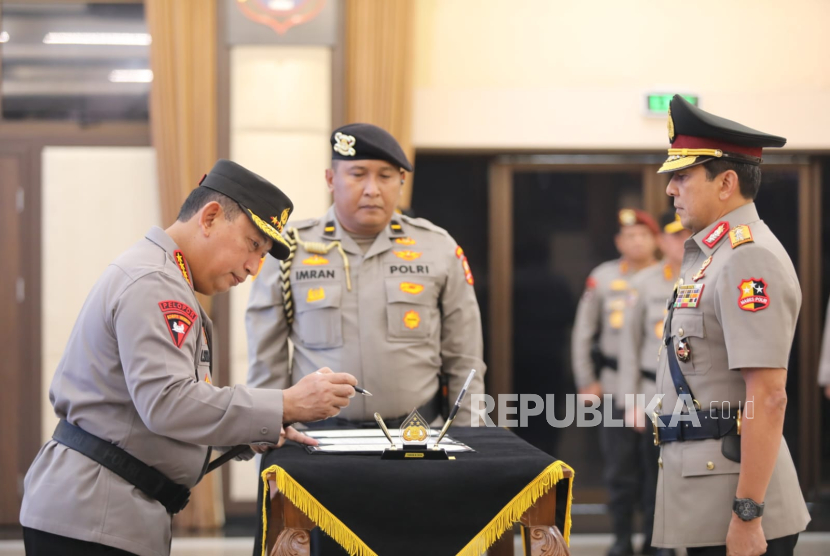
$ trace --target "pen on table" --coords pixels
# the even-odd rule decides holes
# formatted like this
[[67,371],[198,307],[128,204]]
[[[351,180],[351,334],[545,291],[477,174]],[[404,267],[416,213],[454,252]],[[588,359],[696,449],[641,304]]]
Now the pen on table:
[[449,427],[453,421],[461,405],[461,403],[472,380],[476,372],[476,369],[471,369],[471,371],[450,413],[446,422],[441,430],[433,447],[437,449],[437,446],[446,433]]

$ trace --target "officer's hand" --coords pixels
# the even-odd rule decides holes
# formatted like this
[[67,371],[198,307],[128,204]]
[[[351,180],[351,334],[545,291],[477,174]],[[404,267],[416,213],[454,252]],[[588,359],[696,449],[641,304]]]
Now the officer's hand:
[[277,444],[255,444],[251,445],[252,450],[259,454],[263,454],[269,451],[283,446],[286,440],[291,440],[306,445],[314,446],[318,445],[318,441],[298,431],[289,425],[288,427],[282,427],[281,430],[280,438]]
[[761,523],[762,518],[757,518],[750,521],[744,521],[739,518],[733,512],[726,540],[726,552],[727,556],[761,556],[767,551],[767,543],[765,539]]
[[[603,394],[602,387],[599,381],[596,381],[586,387],[579,389],[578,394],[585,396],[594,395],[601,399]],[[587,399],[583,397],[584,403],[587,403]]]
[[283,422],[307,422],[316,421],[335,416],[339,413],[342,408],[348,406],[350,398],[355,395],[354,387],[357,383],[355,377],[347,373],[333,373],[329,368],[323,368],[313,373],[307,375],[295,385],[283,391],[284,406],[283,411]]
[[824,393],[826,398],[829,399],[830,399],[830,385],[829,385],[825,387]]

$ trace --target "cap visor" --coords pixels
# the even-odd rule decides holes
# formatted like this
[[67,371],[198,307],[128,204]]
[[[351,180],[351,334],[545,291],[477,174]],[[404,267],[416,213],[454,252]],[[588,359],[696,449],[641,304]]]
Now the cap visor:
[[682,224],[678,221],[674,221],[664,226],[663,231],[668,234],[674,234],[679,232],[685,229]]
[[710,156],[688,156],[680,158],[669,157],[663,164],[657,172],[659,174],[672,172],[691,167],[702,164],[712,159]]
[[269,238],[273,241],[273,245],[269,252],[270,255],[279,260],[284,260],[290,253],[290,248],[286,239],[280,234],[278,230],[269,224],[269,223],[258,216],[251,210],[243,206],[243,210],[253,224]]

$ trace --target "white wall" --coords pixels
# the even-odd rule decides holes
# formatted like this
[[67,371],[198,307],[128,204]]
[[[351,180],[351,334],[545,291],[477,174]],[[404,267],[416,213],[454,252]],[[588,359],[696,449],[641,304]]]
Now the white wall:
[[567,2],[559,0],[524,0],[517,2],[486,0],[420,0],[416,1],[414,123],[414,145],[419,148],[636,149],[663,150],[668,144],[665,119],[643,115],[644,93],[651,91],[699,93],[702,108],[767,132],[786,136],[792,149],[830,148],[830,77],[825,58],[830,49],[830,33],[825,32],[830,16],[830,2],[823,0],[699,0],[691,4],[648,0]]
[[[331,101],[331,50],[325,47],[263,46],[235,46],[231,52],[231,159],[270,180],[286,193],[294,203],[293,220],[323,215],[331,201],[324,180],[324,170],[330,165]],[[231,343],[230,347],[231,383],[245,383],[247,372],[247,345],[244,323],[244,313],[250,290],[251,280],[231,290],[230,299]],[[231,462],[230,467],[230,498],[235,501],[256,501],[257,469],[255,461],[246,462]]]
[[88,293],[106,266],[122,252],[143,237],[150,227],[160,222],[155,153],[151,147],[45,147],[42,156],[42,342],[42,434],[44,442],[51,436],[57,421],[47,395],[51,381],[77,316]]

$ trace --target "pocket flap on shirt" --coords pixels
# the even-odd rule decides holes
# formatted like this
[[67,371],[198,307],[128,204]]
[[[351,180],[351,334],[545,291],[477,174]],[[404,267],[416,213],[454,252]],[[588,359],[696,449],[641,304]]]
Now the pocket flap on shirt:
[[300,313],[312,310],[335,307],[340,307],[341,303],[341,285],[337,284],[325,284],[321,285],[310,285],[297,288],[294,288],[296,311]]
[[[721,451],[721,441],[716,442],[702,441],[688,441],[687,445],[683,446],[682,461],[682,477],[690,477],[711,475],[734,474],[740,473],[741,464],[730,460],[724,457]],[[707,442],[703,445],[696,445],[695,442]]]
[[673,336],[682,338],[689,337],[705,338],[703,322],[703,314],[699,313],[694,314],[684,313],[678,311],[690,311],[687,309],[681,309],[674,312],[672,316],[671,331]]
[[431,287],[434,287],[431,281],[420,278],[414,278],[404,279],[397,278],[385,280],[385,285],[388,303],[405,303],[423,305],[432,305]]

